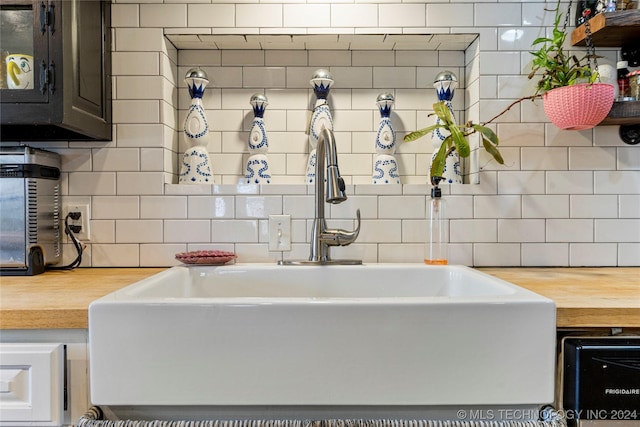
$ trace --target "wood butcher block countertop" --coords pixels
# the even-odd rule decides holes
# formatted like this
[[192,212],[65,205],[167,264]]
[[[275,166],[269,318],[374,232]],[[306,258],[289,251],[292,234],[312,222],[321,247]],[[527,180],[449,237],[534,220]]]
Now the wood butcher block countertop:
[[[557,306],[557,327],[562,328],[610,327],[640,327],[640,268],[480,268],[479,270],[533,291],[554,300]],[[82,268],[71,271],[49,271],[40,275],[28,277],[0,277],[0,329],[47,329],[88,328],[88,307],[91,302],[111,292],[159,272],[165,268]]]

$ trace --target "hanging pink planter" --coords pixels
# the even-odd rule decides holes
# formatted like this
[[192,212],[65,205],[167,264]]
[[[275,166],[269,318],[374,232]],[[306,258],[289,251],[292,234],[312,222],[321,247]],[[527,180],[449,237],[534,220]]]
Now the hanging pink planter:
[[602,83],[585,83],[553,89],[544,94],[543,99],[544,111],[551,122],[562,130],[582,130],[592,128],[601,122],[610,111],[614,101],[614,85]]

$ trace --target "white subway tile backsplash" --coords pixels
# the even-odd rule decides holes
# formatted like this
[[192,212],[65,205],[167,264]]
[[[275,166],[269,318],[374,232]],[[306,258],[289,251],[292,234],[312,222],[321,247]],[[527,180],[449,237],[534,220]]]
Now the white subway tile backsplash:
[[164,174],[160,172],[118,172],[116,180],[117,195],[158,195],[163,194],[164,178]]
[[235,214],[235,198],[231,196],[189,196],[187,202],[188,218],[193,219],[205,219],[228,218],[233,218]]
[[361,224],[361,230],[358,239],[358,243],[397,243],[401,242],[402,232],[402,224],[401,220],[363,220]]
[[482,27],[510,26],[513,27],[521,25],[522,17],[522,10],[520,2],[511,4],[502,2],[501,3],[481,4],[476,4],[474,8],[474,22],[475,26]]
[[594,221],[591,219],[555,219],[551,218],[546,220],[546,242],[594,242]]
[[619,195],[619,218],[640,218],[640,193],[635,195]]
[[589,267],[612,266],[617,266],[617,245],[614,243],[571,243],[569,246],[569,267]]
[[617,150],[617,169],[622,170],[640,170],[640,150],[637,149],[637,147],[618,147]]
[[474,265],[481,267],[494,267],[496,266],[511,267],[521,266],[521,246],[517,243],[497,243],[493,244],[489,243],[483,243],[474,245],[473,252]]
[[258,239],[258,220],[213,220],[211,223],[211,241],[216,242],[223,242],[233,243],[240,242],[247,243],[256,242]]
[[480,53],[480,75],[516,75],[520,74],[521,67],[520,62],[520,56],[519,52],[493,52],[489,51]]
[[68,184],[68,195],[116,195],[116,172],[76,172],[69,175]]
[[187,27],[187,4],[171,3],[166,3],[164,4],[140,4],[140,27]]
[[525,242],[529,243],[536,242],[545,242],[545,219],[498,219],[498,242]]
[[424,262],[424,245],[416,243],[402,244],[397,244],[389,243],[387,244],[382,244],[378,245],[378,262],[382,263],[403,262]]
[[70,150],[66,149],[56,150],[61,156],[61,172],[76,172],[81,171],[88,172],[92,170],[92,161],[91,150],[87,149],[74,149]]
[[160,101],[156,100],[113,100],[113,120],[117,123],[135,123],[139,124],[148,123],[160,123]]
[[211,242],[211,220],[165,220],[163,226],[163,241],[166,243],[194,243]]
[[468,4],[437,4],[431,3],[427,5],[426,18],[426,26],[431,27],[469,26],[473,25],[474,18],[473,13],[473,8]]
[[566,194],[570,193],[577,194],[593,194],[593,172],[589,171],[546,171],[546,194]]
[[303,50],[269,50],[265,52],[265,66],[306,66],[308,63],[308,57],[309,51]]
[[282,6],[283,10],[283,26],[288,27],[304,27],[308,28],[323,27],[331,27],[331,6],[328,4],[286,4]]
[[136,148],[102,148],[100,149],[92,149],[93,169],[97,171],[135,171],[140,169],[140,151]]
[[498,194],[543,194],[545,191],[545,173],[542,171],[501,171],[498,175]]
[[283,205],[282,196],[236,196],[236,218],[264,218],[272,214],[282,214]]
[[244,87],[267,88],[282,88],[286,87],[285,67],[245,67],[243,73],[243,83]]
[[617,242],[636,243],[640,242],[640,222],[636,219],[595,219],[595,242]]
[[139,27],[140,12],[139,14],[140,5],[136,4],[112,4],[111,9],[111,22],[113,27],[121,28],[124,27]]
[[140,148],[140,171],[171,171],[173,168],[173,158],[172,153],[162,148]]
[[[314,214],[314,200],[313,196],[307,195],[287,195],[282,197],[282,214],[291,215],[295,219],[299,219],[312,218]],[[325,209],[325,214],[328,216],[329,209]]]
[[415,67],[373,67],[373,87],[385,90],[390,90],[393,88],[412,88],[416,87],[416,71]]
[[464,243],[462,244],[449,244],[448,248],[449,260],[449,264],[456,265],[474,266],[473,255],[473,245]]
[[612,147],[569,147],[569,170],[614,170],[616,167],[616,149]]
[[569,267],[569,243],[522,243],[521,247],[522,263],[522,267]]
[[115,233],[116,243],[157,243],[162,242],[163,232],[163,220],[115,220]]
[[139,267],[139,244],[92,244],[91,249],[92,267]]
[[519,147],[530,146],[536,146],[540,147],[544,146],[545,142],[544,127],[538,124],[518,123],[502,123],[497,125],[497,129],[496,131],[499,137],[501,146],[515,146]]
[[[408,145],[401,142],[405,133],[434,123],[428,115],[436,98],[432,83],[436,74],[447,68],[459,75],[459,85],[454,102],[457,120],[487,121],[516,99],[531,94],[536,79],[528,79],[531,40],[548,33],[554,17],[542,2],[484,0],[479,3],[384,0],[299,1],[207,0],[148,1],[126,0],[112,4],[113,35],[114,141],[105,144],[65,143],[55,148],[63,155],[63,195],[91,198],[93,231],[83,266],[176,266],[175,252],[216,248],[236,251],[240,261],[274,262],[281,258],[307,259],[310,219],[313,215],[313,190],[303,184],[309,146],[305,128],[315,99],[309,81],[316,68],[329,68],[335,80],[329,99],[334,119],[341,171],[348,186],[349,200],[326,208],[331,226],[353,229],[356,209],[361,208],[364,223],[361,238],[352,246],[333,249],[334,257],[362,258],[367,262],[422,262],[426,204],[429,187],[425,184],[432,148],[429,136]],[[621,143],[616,126],[600,126],[586,131],[560,131],[547,120],[540,101],[517,104],[490,126],[498,132],[506,166],[497,165],[483,152],[479,153],[480,185],[443,186],[450,220],[450,262],[478,266],[519,266],[640,265],[639,220],[640,212],[640,160],[638,150]],[[182,77],[193,66],[202,66],[210,80],[203,101],[211,129],[208,144],[217,185],[176,185],[180,154],[187,148],[181,130],[190,98]],[[370,185],[375,136],[380,118],[374,99],[385,90],[397,98],[391,112],[403,185],[376,186]],[[265,116],[273,184],[260,186],[238,186],[248,154],[246,141],[253,116],[248,98],[255,92],[266,94],[270,101]],[[425,33],[480,34],[465,53],[453,43],[444,50],[401,50],[409,46],[395,36],[402,33],[425,37]],[[269,213],[292,214],[293,252],[268,252],[266,226]],[[176,49],[162,34],[181,39],[189,49]],[[617,60],[615,49],[600,49],[609,62]],[[399,50],[381,50],[378,43],[385,38]]]
[[114,45],[114,50],[119,52],[122,51],[135,52],[139,51],[144,52],[162,52],[165,48],[164,43],[163,30],[160,28],[129,28],[124,27],[115,29]]
[[594,194],[640,194],[640,171],[594,171]]
[[139,250],[140,267],[159,267],[181,265],[179,261],[175,259],[175,254],[187,251],[187,244],[141,244]]
[[425,198],[424,196],[405,196],[401,197],[391,196],[378,196],[378,218],[383,219],[414,219],[425,218],[426,209]]
[[569,214],[569,199],[568,195],[522,195],[522,218],[568,218]]
[[236,18],[235,23],[235,27],[245,27],[249,28],[268,27],[279,27],[283,26],[283,5],[279,4],[236,4],[235,7]]
[[568,153],[567,148],[557,147],[553,148],[529,147],[525,147],[521,149],[522,157],[522,170],[564,170],[568,169]]
[[[373,67],[348,67],[332,66],[330,70],[336,83],[333,84],[337,87],[335,88],[346,87],[355,89],[362,88],[373,88]],[[313,73],[308,76],[311,77]]]
[[119,95],[117,99],[131,99],[146,100],[163,99],[163,77],[159,76],[118,76],[116,79],[116,90]]
[[332,4],[330,14],[332,27],[375,27],[378,23],[378,7],[374,4]]
[[341,110],[334,114],[334,131],[345,131],[349,130],[358,131],[369,131],[373,130],[373,115],[372,111],[352,110]]
[[91,214],[91,219],[101,220],[112,219],[137,219],[140,217],[139,206],[139,196],[101,196],[95,195],[92,197]]
[[593,136],[592,130],[576,131],[563,131],[552,125],[547,125],[546,128],[545,142],[546,146],[564,147],[567,146],[581,146],[588,147],[592,146]]
[[497,219],[464,219],[456,220],[452,219],[449,224],[450,236],[450,242],[455,243],[472,243],[493,242],[497,241]]
[[140,196],[140,218],[143,219],[180,219],[187,218],[187,196]]
[[[91,232],[91,242],[100,244],[101,243],[115,243],[115,220],[96,220],[92,219],[90,222]],[[75,248],[71,249],[73,247],[69,245],[69,250],[74,250],[75,252]],[[66,262],[63,264],[66,265],[73,260],[70,260]],[[66,251],[66,247],[64,250]]]
[[640,265],[640,243],[618,243],[618,266],[636,266]]
[[235,8],[233,4],[189,4],[187,11],[188,27],[214,27],[218,28],[223,27],[232,27],[235,22]]
[[[574,194],[570,196],[570,214],[571,218],[616,218],[618,215],[618,196],[614,195],[584,195]],[[622,205],[622,200],[620,204]]]
[[474,218],[517,218],[521,217],[521,197],[518,195],[501,195],[497,196],[474,196]]

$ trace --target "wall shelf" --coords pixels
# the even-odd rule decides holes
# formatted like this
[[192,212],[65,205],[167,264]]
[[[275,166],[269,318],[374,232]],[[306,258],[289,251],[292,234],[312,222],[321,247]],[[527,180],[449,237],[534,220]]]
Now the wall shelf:
[[628,125],[640,123],[640,101],[622,101],[620,102],[614,102],[614,103],[607,117],[599,125]]
[[[640,37],[640,9],[619,11],[603,13],[597,14],[589,20],[593,41],[595,46],[604,47],[620,47],[629,44],[636,43]],[[586,46],[586,32],[585,25],[583,24],[573,30],[571,37],[571,44],[574,46]]]
[[[640,9],[601,13],[594,16],[589,21],[593,45],[597,47],[622,47],[623,49],[635,46],[640,38]],[[621,133],[625,134],[640,123],[640,101],[625,101],[623,102],[615,102],[610,112],[601,125],[622,125]],[[576,46],[586,46],[586,29],[584,23],[571,32],[571,45]]]

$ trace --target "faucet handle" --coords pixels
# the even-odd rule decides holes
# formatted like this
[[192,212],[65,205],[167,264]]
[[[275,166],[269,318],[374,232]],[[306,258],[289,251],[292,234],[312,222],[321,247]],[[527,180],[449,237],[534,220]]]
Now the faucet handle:
[[359,234],[361,225],[361,220],[360,209],[357,209],[356,214],[357,226],[355,230],[351,231],[340,229],[326,229],[322,235],[323,239],[327,245],[332,246],[345,246],[350,244],[354,242],[357,238]]

